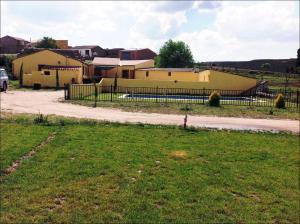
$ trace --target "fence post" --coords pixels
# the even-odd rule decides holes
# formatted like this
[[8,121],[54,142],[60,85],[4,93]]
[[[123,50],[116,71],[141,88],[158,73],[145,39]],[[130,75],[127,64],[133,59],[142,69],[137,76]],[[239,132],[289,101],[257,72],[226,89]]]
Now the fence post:
[[205,92],[205,88],[203,88],[202,97],[202,103],[204,106],[204,102]]
[[299,90],[297,90],[297,95],[296,99],[297,109],[299,109]]
[[64,84],[64,99],[67,100],[67,94],[66,93],[67,89],[66,88],[66,84]]
[[94,83],[95,99],[93,100],[95,100],[94,105],[94,107],[97,107],[97,103],[98,93],[98,89],[96,83]]
[[156,94],[155,100],[157,104],[158,100],[158,85],[156,88],[156,93],[155,96]]
[[70,100],[70,84],[66,84],[66,99],[69,100]]
[[113,86],[111,85],[110,89],[111,97],[111,103],[113,101],[113,97],[112,94],[113,90]]

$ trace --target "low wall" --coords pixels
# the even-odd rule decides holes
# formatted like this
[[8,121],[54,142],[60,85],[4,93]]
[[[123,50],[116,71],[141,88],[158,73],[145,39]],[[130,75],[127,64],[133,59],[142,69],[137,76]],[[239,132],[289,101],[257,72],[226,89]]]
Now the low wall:
[[[41,87],[56,87],[56,70],[44,70],[42,71],[33,71],[32,74],[24,74],[23,77],[23,85],[29,87],[31,87],[36,83],[41,85]],[[81,69],[77,70],[58,70],[59,87],[64,87],[65,84],[70,84],[72,83],[72,79],[74,79],[76,83],[82,83],[81,70]],[[45,75],[44,71],[49,71],[51,75]]]

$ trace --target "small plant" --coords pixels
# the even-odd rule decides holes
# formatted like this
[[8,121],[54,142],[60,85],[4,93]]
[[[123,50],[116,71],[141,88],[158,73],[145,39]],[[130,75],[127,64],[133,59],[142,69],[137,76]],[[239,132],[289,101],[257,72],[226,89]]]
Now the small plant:
[[284,96],[282,94],[278,94],[275,99],[275,107],[278,108],[285,108],[285,103]]
[[37,83],[34,83],[33,86],[33,90],[40,90],[41,88],[41,84]]
[[214,93],[213,91],[209,97],[209,101],[208,99],[209,106],[213,106],[218,107],[220,106],[220,98],[221,98],[220,94],[216,91],[214,91]]
[[38,113],[40,114],[36,115],[38,116],[34,118],[34,124],[43,124],[48,123],[48,117],[43,115],[43,114]]
[[271,115],[273,115],[274,111],[273,113],[273,108],[271,106],[269,113]]
[[192,109],[187,103],[185,106],[180,108],[180,110],[185,111],[191,111]]
[[65,121],[62,119],[60,119],[59,122],[61,126],[65,126]]

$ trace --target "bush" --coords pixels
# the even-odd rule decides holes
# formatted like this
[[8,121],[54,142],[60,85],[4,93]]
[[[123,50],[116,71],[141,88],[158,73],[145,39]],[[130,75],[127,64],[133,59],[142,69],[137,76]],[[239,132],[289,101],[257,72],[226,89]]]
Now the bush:
[[44,114],[38,114],[37,117],[34,118],[34,124],[45,124],[46,123],[47,125],[48,121],[48,117],[43,115]]
[[285,108],[285,102],[284,98],[282,94],[278,94],[275,99],[275,107],[278,108]]
[[215,91],[214,92],[213,91],[209,97],[209,101],[208,101],[210,106],[212,106],[219,107],[220,105],[220,97],[221,97],[219,93]]
[[259,72],[251,70],[250,69],[249,74],[257,74]]
[[35,90],[40,90],[41,88],[41,84],[37,83],[34,83],[33,88]]

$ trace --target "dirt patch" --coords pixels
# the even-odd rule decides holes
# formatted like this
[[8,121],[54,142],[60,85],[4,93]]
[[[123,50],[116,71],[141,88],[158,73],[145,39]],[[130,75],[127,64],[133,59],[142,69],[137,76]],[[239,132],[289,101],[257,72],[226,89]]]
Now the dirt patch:
[[21,165],[23,161],[28,159],[32,157],[36,152],[44,146],[50,143],[55,137],[56,132],[54,132],[50,134],[45,141],[42,142],[25,155],[20,158],[14,162],[13,163],[10,167],[6,168],[5,170],[1,172],[1,175],[8,175],[16,171],[17,168]]
[[[105,108],[99,107],[95,108],[65,103],[60,103],[59,101],[64,95],[63,91],[9,91],[6,93],[1,94],[1,111],[9,111],[12,113],[24,113],[50,115],[67,116],[65,117],[92,119],[106,121],[125,123],[141,123],[148,124],[171,125],[181,125],[184,117],[183,115],[152,113],[124,112],[119,109]],[[295,133],[299,133],[299,120],[258,119],[235,117],[198,116],[197,116],[189,115],[189,125],[194,127],[224,129],[245,130],[251,130],[256,131],[260,130],[275,131],[291,131]]]
[[187,153],[184,151],[175,151],[170,154],[171,158],[180,159],[187,159]]

